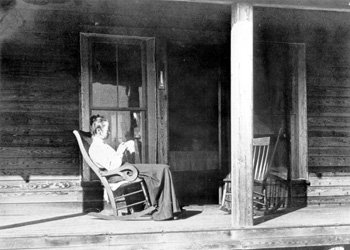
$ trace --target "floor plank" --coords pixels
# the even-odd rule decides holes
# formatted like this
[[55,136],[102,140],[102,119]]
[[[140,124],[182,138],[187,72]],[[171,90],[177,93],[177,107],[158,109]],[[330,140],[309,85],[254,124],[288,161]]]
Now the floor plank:
[[256,218],[254,227],[239,229],[232,228],[230,224],[231,219],[230,215],[222,211],[215,205],[207,205],[203,206],[193,205],[184,208],[185,212],[177,220],[165,221],[153,221],[147,217],[132,221],[106,221],[81,213],[64,214],[20,215],[0,215],[0,249],[38,249],[63,249],[138,249],[141,245],[143,249],[250,249],[261,248],[269,249],[286,247],[346,245],[350,240],[350,219],[349,214],[350,206],[316,206],[299,209],[280,211],[272,216]]

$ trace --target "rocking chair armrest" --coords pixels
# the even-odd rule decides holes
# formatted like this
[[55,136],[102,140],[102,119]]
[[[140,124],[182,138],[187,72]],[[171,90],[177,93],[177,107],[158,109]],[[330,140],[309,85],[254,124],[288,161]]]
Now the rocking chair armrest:
[[253,184],[256,185],[262,186],[267,184],[267,181],[265,180],[253,180]]
[[117,169],[113,170],[109,170],[111,171],[105,170],[100,170],[100,175],[103,177],[109,177],[115,175],[120,175],[120,171]]
[[280,175],[274,173],[270,173],[270,178],[273,179],[274,179],[281,182],[286,182],[287,184],[288,180]]
[[133,165],[126,163],[120,167],[112,170],[106,171],[101,171],[101,176],[103,177],[107,177],[115,175],[119,175],[120,176],[125,180],[130,182],[135,180],[138,176],[138,171]]

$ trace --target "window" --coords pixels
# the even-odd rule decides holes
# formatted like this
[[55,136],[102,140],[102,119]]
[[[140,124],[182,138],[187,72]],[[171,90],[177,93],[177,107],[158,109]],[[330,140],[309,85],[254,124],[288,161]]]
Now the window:
[[94,114],[99,114],[104,116],[110,121],[111,135],[108,142],[112,147],[117,148],[121,141],[134,140],[136,144],[136,151],[133,159],[134,163],[155,162],[156,129],[155,114],[155,82],[154,39],[150,38],[128,37],[97,34],[81,34],[81,60],[82,72],[81,83],[82,87],[81,94],[81,124],[83,130],[89,131],[89,117]]

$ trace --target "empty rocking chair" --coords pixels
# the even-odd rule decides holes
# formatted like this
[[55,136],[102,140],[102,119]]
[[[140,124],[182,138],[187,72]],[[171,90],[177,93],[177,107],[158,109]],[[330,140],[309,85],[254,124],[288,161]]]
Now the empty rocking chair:
[[[93,162],[88,154],[88,151],[92,141],[91,134],[87,132],[75,130],[73,132],[78,142],[79,148],[84,160],[97,176],[103,185],[109,201],[111,205],[113,214],[109,215],[94,212],[89,214],[103,219],[114,220],[121,220],[134,219],[150,213],[155,210],[155,207],[151,205],[146,185],[143,179],[139,178],[137,169],[132,164],[126,164],[115,170],[109,171],[105,171],[101,169]],[[125,198],[141,194],[143,194],[143,199],[128,205],[126,203]],[[139,185],[139,189],[129,193],[121,192],[116,192],[120,189],[126,190],[125,188],[132,185]],[[108,183],[108,177],[116,175],[120,176],[120,182],[114,183]],[[145,207],[142,211],[130,213],[134,207],[141,205]],[[129,213],[121,216],[121,211],[126,209]],[[121,204],[126,204],[122,207]],[[113,185],[119,186],[117,188]]]
[[[285,203],[285,197],[268,197],[268,195],[275,195],[268,191],[268,179],[274,177],[270,173],[270,168],[273,162],[273,159],[282,133],[282,129],[280,129],[276,142],[272,151],[270,149],[270,137],[254,138],[253,141],[253,176],[254,180],[253,197],[253,201],[254,207],[257,211],[265,207],[265,214],[271,213],[275,211],[282,205]],[[229,174],[224,180],[224,187],[220,209],[224,211],[230,211],[230,209],[227,209],[225,205],[226,202],[231,203],[231,179]],[[283,188],[288,185],[282,182]],[[281,182],[285,181],[279,179],[275,181]],[[273,200],[273,203],[269,202]]]

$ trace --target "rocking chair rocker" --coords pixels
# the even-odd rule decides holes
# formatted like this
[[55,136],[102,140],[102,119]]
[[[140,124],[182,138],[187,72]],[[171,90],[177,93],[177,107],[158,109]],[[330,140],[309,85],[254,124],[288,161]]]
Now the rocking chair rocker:
[[[133,165],[129,164],[124,165],[117,169],[111,171],[103,170],[100,168],[93,162],[88,154],[88,151],[92,141],[91,134],[87,132],[75,130],[73,132],[77,140],[81,154],[82,154],[83,158],[87,164],[95,173],[103,185],[109,201],[111,205],[113,214],[107,215],[93,212],[88,214],[90,215],[104,219],[111,220],[122,220],[135,219],[139,217],[150,213],[155,210],[155,207],[151,205],[146,186],[144,180],[138,177],[138,171]],[[126,203],[125,198],[140,194],[141,192],[143,195],[143,200],[121,206],[118,204]],[[117,191],[131,185],[139,185],[139,189],[130,193],[123,192],[120,195]],[[117,183],[108,183],[108,177],[117,175],[120,176],[120,182]],[[137,212],[130,213],[134,207],[141,204],[146,205],[144,210]],[[122,209],[126,209],[129,213],[125,215],[119,215]],[[118,185],[117,189],[113,188],[114,184]]]

